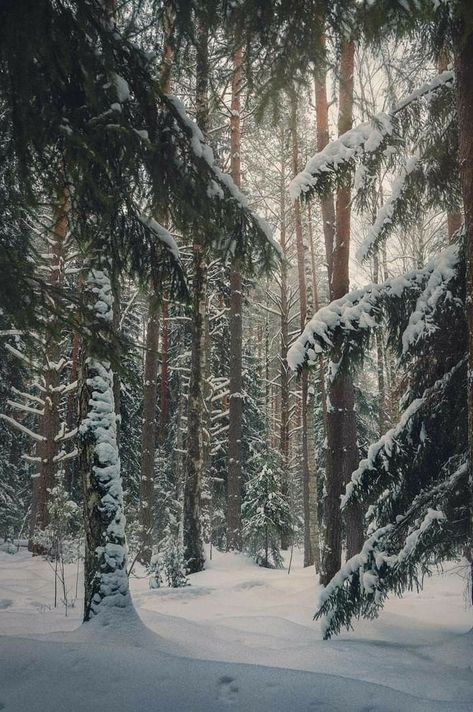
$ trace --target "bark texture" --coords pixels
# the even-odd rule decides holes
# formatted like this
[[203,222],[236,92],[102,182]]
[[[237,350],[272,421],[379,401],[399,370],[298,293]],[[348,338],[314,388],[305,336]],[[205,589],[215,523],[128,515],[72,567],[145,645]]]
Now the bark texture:
[[140,524],[142,528],[142,534],[140,560],[144,565],[149,565],[151,561],[153,542],[154,516],[154,471],[156,440],[156,413],[157,379],[159,359],[159,302],[156,294],[152,293],[149,298],[146,331],[143,398],[142,437],[142,449],[140,491]]
[[[342,514],[340,508],[340,497],[358,463],[359,457],[357,441],[356,418],[354,408],[354,390],[350,373],[336,373],[339,349],[335,342],[334,356],[330,368],[328,388],[327,429],[327,460],[326,493],[324,512],[325,520],[325,536],[321,576],[321,584],[326,585],[340,568],[342,545]],[[332,256],[331,299],[338,299],[349,291],[349,255],[350,241],[351,195],[350,186],[346,185],[337,190],[336,203],[336,221],[335,242]],[[340,63],[339,113],[338,127],[339,136],[352,128],[353,114],[354,42],[344,42]],[[348,559],[359,551],[363,543],[362,515],[358,506],[352,506],[346,511],[345,518]]]
[[[187,418],[187,427],[184,499],[184,554],[189,574],[203,570],[205,562],[202,534],[201,515],[202,504],[201,500],[204,463],[203,440],[204,413],[203,392],[205,349],[205,334],[207,299],[207,263],[205,251],[205,238],[198,226],[195,231],[193,245],[192,328],[192,341],[191,364]],[[208,126],[208,83],[209,79],[208,56],[208,29],[202,25],[198,29],[196,96],[197,122],[205,137]]]
[[[230,331],[230,356],[229,409],[227,500],[227,549],[240,551],[242,547],[241,516],[241,448],[242,426],[242,282],[239,259],[235,256],[231,266],[230,287],[231,291],[229,323]],[[231,133],[231,174],[234,182],[239,188],[241,185],[241,127],[240,120],[241,102],[240,98],[242,77],[241,71],[242,59],[241,49],[237,49],[233,56],[232,96],[230,125]]]
[[[281,488],[283,496],[289,498],[289,426],[290,422],[289,377],[289,369],[286,358],[289,345],[289,317],[287,264],[285,260],[287,253],[286,212],[286,195],[287,185],[285,165],[285,149],[284,132],[282,132],[281,145],[281,172],[280,195],[280,245],[285,259],[281,264],[280,298],[281,302],[280,309],[280,420],[279,449],[282,461],[282,477]],[[290,544],[288,533],[283,533],[281,537],[281,547],[284,551]]]
[[[301,376],[301,411],[302,433],[302,480],[304,527],[304,566],[314,565],[314,555],[312,549],[310,517],[311,518],[309,485],[310,473],[308,445],[308,427],[307,418],[308,396],[308,376],[307,369],[303,369]],[[301,208],[298,199],[294,203],[294,211],[298,272],[299,300],[299,324],[301,331],[305,328],[307,317],[307,290],[305,256],[305,247],[303,238]],[[292,159],[292,168],[294,177],[298,174],[300,168],[299,163],[298,131],[297,122],[297,100],[293,95],[291,109]]]
[[[465,225],[466,294],[466,312],[468,332],[468,378],[467,382],[470,479],[470,529],[469,546],[466,554],[471,566],[471,579],[473,580],[473,410],[473,132],[472,128],[473,114],[473,29],[466,22],[458,28],[458,36],[456,37],[455,58],[459,139],[459,154]],[[459,6],[466,17],[471,19],[470,3],[464,0]],[[473,598],[473,591],[470,584],[470,589]]]
[[[48,503],[49,499],[49,490],[54,487],[57,465],[55,459],[58,454],[60,445],[56,438],[58,434],[60,423],[59,413],[60,395],[59,391],[60,381],[59,363],[61,358],[60,327],[52,327],[45,346],[43,371],[44,405],[41,420],[40,433],[43,439],[38,448],[38,454],[41,459],[39,467],[39,476],[33,480],[33,493],[30,526],[29,550],[36,554],[43,554],[43,548],[34,542],[34,533],[36,529],[43,530],[49,523]],[[49,282],[53,288],[60,288],[64,280],[64,258],[65,242],[68,228],[69,192],[66,187],[59,200],[54,224]]]

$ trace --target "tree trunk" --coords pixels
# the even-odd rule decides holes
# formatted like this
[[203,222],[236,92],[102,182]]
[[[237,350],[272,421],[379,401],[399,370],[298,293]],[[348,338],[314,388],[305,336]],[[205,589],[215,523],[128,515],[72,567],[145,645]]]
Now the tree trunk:
[[[36,554],[44,553],[44,548],[34,542],[34,533],[37,529],[42,530],[46,528],[49,522],[48,502],[50,490],[54,487],[57,468],[55,458],[59,450],[59,444],[56,438],[59,431],[60,419],[59,414],[60,388],[60,374],[58,366],[61,357],[60,330],[51,326],[51,331],[47,338],[47,342],[45,348],[43,373],[44,381],[44,405],[40,431],[43,439],[38,448],[38,454],[41,459],[39,470],[39,477],[33,481],[33,497],[30,524],[30,532],[29,550]],[[65,241],[68,229],[69,191],[65,188],[59,200],[53,232],[52,253],[52,264],[50,268],[49,283],[54,288],[59,288],[64,282],[64,261]]]
[[[76,382],[78,378],[80,348],[81,338],[78,331],[74,331],[72,337],[71,356],[70,383],[72,384]],[[74,390],[69,393],[67,400],[66,413],[66,421],[67,429],[71,430],[76,427],[77,419],[77,392]],[[72,495],[76,484],[77,468],[77,464],[76,460],[67,461],[66,470],[65,486],[67,491]],[[82,284],[78,288],[82,290]]]
[[156,439],[156,414],[157,380],[159,357],[159,303],[157,295],[153,292],[149,297],[146,333],[143,398],[142,439],[142,449],[140,491],[140,524],[142,528],[140,560],[143,564],[148,566],[151,561],[153,544],[154,514],[154,474]]
[[[229,320],[230,336],[229,428],[228,435],[227,513],[227,549],[240,551],[242,547],[241,518],[241,450],[242,423],[242,282],[239,258],[235,257],[231,266],[230,287],[231,291]],[[240,95],[242,78],[241,74],[242,54],[241,49],[237,49],[232,57],[233,67],[230,128],[231,132],[231,174],[234,182],[239,188],[241,185],[241,137],[240,114],[241,106]]]
[[[155,459],[157,439],[156,414],[157,392],[157,380],[159,364],[159,316],[160,296],[154,285],[150,285],[150,292],[148,300],[148,313],[146,327],[146,341],[144,367],[141,476],[140,481],[140,507],[141,543],[140,562],[149,567],[151,560],[154,538],[153,534],[155,525],[154,517],[155,507],[154,487],[155,481]],[[167,420],[167,352],[168,342],[167,301],[162,299],[162,362],[160,396],[161,411],[160,416],[160,441],[164,439],[165,427]],[[173,56],[173,50],[170,42],[173,20],[170,8],[166,8],[164,20],[164,36],[163,59],[160,74],[160,82],[163,92],[169,93],[171,89],[171,71]],[[167,215],[161,217],[163,224],[167,224]]]
[[[354,408],[354,391],[351,376],[347,373],[333,375],[339,358],[340,346],[335,343],[328,388],[327,439],[327,461],[326,494],[324,511],[325,517],[325,537],[321,577],[321,584],[326,585],[341,567],[341,541],[342,518],[340,507],[340,497],[359,461],[357,442],[356,419]],[[332,259],[332,299],[337,299],[345,295],[349,289],[349,251],[350,243],[351,191],[348,184],[337,191],[336,202],[336,228],[335,241]],[[340,136],[352,127],[353,119],[354,42],[345,42],[342,51],[340,66],[339,110],[338,131]],[[363,543],[363,533],[361,509],[356,505],[352,505],[346,512],[345,516],[348,559],[360,550]]]
[[[315,96],[316,116],[317,138],[317,152],[322,151],[329,142],[330,138],[329,131],[328,103],[327,99],[326,78],[326,67],[317,67],[315,74]],[[328,276],[329,289],[330,295],[332,291],[332,259],[335,241],[335,212],[334,197],[332,193],[327,193],[321,200],[321,208],[325,246]],[[325,35],[323,33],[320,39],[322,47],[325,47]]]
[[[386,392],[384,370],[384,344],[382,332],[378,329],[375,336],[376,342],[376,362],[378,393],[378,402],[377,406],[378,414],[378,429],[380,437],[386,430]],[[379,258],[376,252],[373,257],[373,283],[379,284]]]
[[[465,222],[466,297],[466,313],[468,332],[468,378],[467,382],[470,485],[473,481],[473,133],[472,129],[473,113],[473,32],[471,28],[471,11],[469,2],[463,0],[459,8],[466,20],[459,29],[455,42],[455,56],[459,141],[459,158]],[[470,495],[470,530],[467,557],[470,562],[470,589],[473,603],[473,588],[471,584],[473,577],[473,489]]]
[[[303,369],[301,376],[301,409],[302,431],[302,479],[304,526],[304,566],[314,565],[314,556],[311,545],[310,526],[310,517],[309,486],[310,472],[308,446],[307,421],[308,391],[308,376],[307,369]],[[295,228],[298,271],[300,330],[304,329],[307,318],[307,291],[305,261],[305,248],[303,238],[300,202],[297,199],[294,203]],[[293,175],[297,175],[299,171],[299,155],[297,127],[297,100],[294,94],[291,100],[292,167]]]
[[[460,210],[451,210],[447,212],[447,223],[448,239],[451,243],[454,234],[461,226],[463,222],[462,214]],[[438,62],[438,69],[439,73],[445,72],[448,68],[450,58],[448,50],[446,46],[440,54]]]
[[[281,296],[280,327],[280,426],[279,449],[282,461],[281,493],[289,501],[289,423],[290,419],[289,372],[287,361],[287,354],[289,343],[289,311],[288,298],[287,251],[286,216],[286,193],[287,187],[286,182],[284,132],[282,132],[281,147],[281,172],[280,195],[280,244],[284,259],[281,264],[281,280],[280,284]],[[289,534],[284,532],[281,537],[281,549],[285,550],[290,546]]]
[[[205,333],[207,298],[207,266],[204,236],[199,226],[194,233],[193,252],[192,348],[188,407],[187,418],[186,476],[184,492],[184,554],[189,574],[200,571],[204,568],[205,560],[202,535],[201,516],[201,500],[204,459],[203,444],[204,411],[203,396],[203,373],[205,353]],[[197,122],[205,137],[208,127],[208,82],[209,78],[208,57],[208,28],[202,24],[198,29],[196,92]]]
[[160,385],[160,416],[159,421],[160,441],[164,443],[169,416],[169,330],[168,307],[168,302],[165,298],[162,305],[161,343],[161,362]]
[[320,545],[319,528],[318,505],[318,469],[315,436],[315,388],[309,381],[308,390],[307,413],[307,440],[308,462],[308,499],[310,516],[309,521],[310,551],[311,551],[316,571],[320,572]]
[[84,622],[96,616],[131,606],[126,565],[125,520],[123,509],[123,496],[118,449],[113,388],[113,373],[109,364],[94,352],[94,334],[104,329],[103,333],[106,338],[113,300],[110,280],[106,272],[98,269],[91,269],[86,286],[87,298],[92,310],[97,299],[108,307],[107,313],[97,312],[92,335],[82,347],[79,401],[80,427],[79,458],[83,495],[85,539],[84,576]]

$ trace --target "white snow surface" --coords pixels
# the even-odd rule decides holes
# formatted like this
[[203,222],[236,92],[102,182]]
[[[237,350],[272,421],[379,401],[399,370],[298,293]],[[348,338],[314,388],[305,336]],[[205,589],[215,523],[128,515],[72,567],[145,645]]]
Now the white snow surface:
[[[453,570],[429,579],[422,594],[408,593],[404,599],[389,600],[380,620],[359,622],[354,631],[325,642],[321,640],[320,624],[312,619],[319,592],[312,569],[302,569],[300,552],[295,552],[292,570],[264,570],[242,555],[215,553],[204,572],[190,576],[191,586],[180,589],[150,589],[141,569],[131,581],[134,602],[142,621],[125,610],[117,611],[121,625],[100,626],[100,617],[81,627],[81,600],[64,617],[64,608],[53,609],[53,574],[48,563],[22,550],[14,556],[0,550],[0,709],[9,712],[83,712],[93,710],[104,712],[166,712],[281,711],[372,712],[462,711],[473,710],[473,696],[471,610],[465,609],[462,578]],[[75,564],[68,567],[70,594],[74,591]]]

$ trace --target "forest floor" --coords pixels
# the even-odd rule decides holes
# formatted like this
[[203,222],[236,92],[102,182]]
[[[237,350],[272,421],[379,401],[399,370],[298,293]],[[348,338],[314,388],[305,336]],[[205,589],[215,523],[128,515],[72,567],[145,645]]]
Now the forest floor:
[[[355,629],[327,642],[321,640],[319,624],[312,619],[317,597],[313,569],[302,569],[300,555],[296,552],[291,572],[260,569],[244,556],[215,552],[205,571],[191,577],[191,586],[181,589],[149,589],[146,577],[132,579],[133,600],[141,618],[151,632],[138,620],[119,631],[90,625],[79,628],[82,602],[78,599],[66,618],[63,605],[53,608],[53,573],[48,563],[23,551],[13,555],[0,551],[0,711],[16,712],[218,712],[229,710],[252,712],[316,712],[368,712],[473,711],[473,651],[472,612],[465,606],[463,578],[455,567],[428,580],[423,593],[410,592],[402,599],[389,600],[379,620],[360,622]],[[72,595],[75,587],[75,566],[67,570]]]

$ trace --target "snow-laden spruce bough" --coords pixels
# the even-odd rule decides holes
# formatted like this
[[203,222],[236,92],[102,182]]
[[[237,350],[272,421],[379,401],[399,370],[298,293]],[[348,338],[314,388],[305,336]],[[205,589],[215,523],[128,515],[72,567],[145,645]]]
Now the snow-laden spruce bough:
[[[287,360],[294,371],[317,364],[320,354],[331,353],[337,343],[338,362],[329,364],[328,377],[335,380],[344,369],[355,368],[361,362],[376,330],[382,325],[388,329],[389,343],[408,379],[399,422],[372,445],[351,478],[341,502],[343,510],[358,501],[366,511],[367,536],[361,551],[345,563],[321,593],[316,616],[323,618],[323,631],[326,638],[351,625],[353,617],[376,617],[387,595],[422,585],[422,577],[445,559],[461,556],[468,537],[469,508],[467,446],[465,270],[462,233],[460,229],[451,244],[423,268],[349,293],[318,311],[289,350]],[[291,183],[292,198],[310,198],[354,176],[356,198],[362,207],[368,207],[370,191],[382,165],[392,171],[400,164],[390,198],[381,209],[357,255],[362,259],[372,255],[394,227],[409,225],[421,211],[434,204],[447,209],[453,204],[445,200],[445,187],[458,185],[458,166],[451,156],[451,173],[441,174],[436,163],[449,148],[448,140],[456,124],[452,71],[440,74],[397,105],[391,113],[375,116],[372,122],[352,129],[307,162],[305,169]],[[429,131],[429,110],[437,111],[435,130]],[[410,151],[411,158],[398,157],[400,146],[404,155]]]

